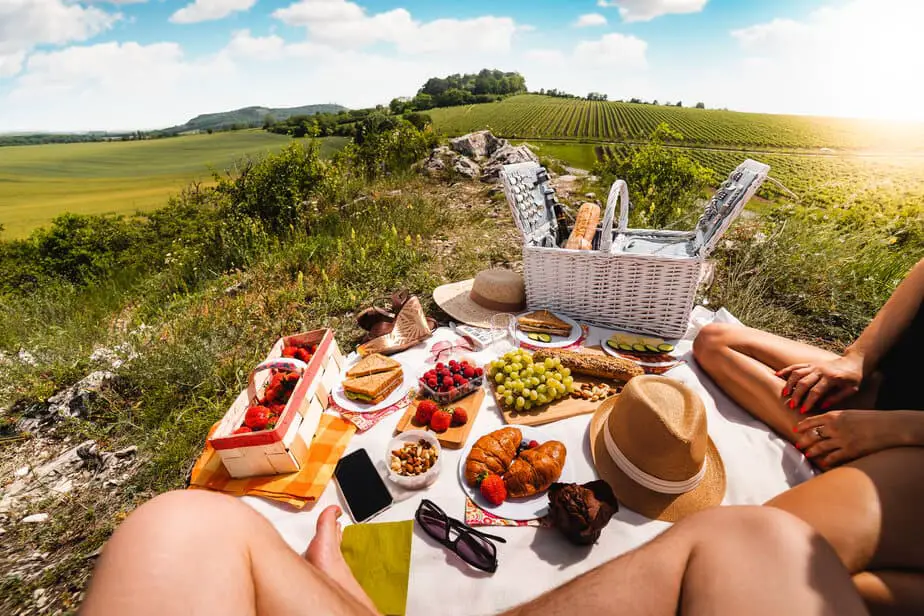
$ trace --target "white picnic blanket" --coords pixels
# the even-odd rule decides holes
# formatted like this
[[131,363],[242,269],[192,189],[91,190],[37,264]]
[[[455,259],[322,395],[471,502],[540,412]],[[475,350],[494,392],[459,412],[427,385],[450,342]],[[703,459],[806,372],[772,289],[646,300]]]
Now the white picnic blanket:
[[[492,614],[533,598],[652,539],[668,527],[667,523],[654,521],[621,507],[595,546],[581,549],[565,541],[555,530],[529,527],[490,527],[483,530],[507,538],[507,544],[498,544],[499,569],[494,575],[485,574],[469,567],[414,526],[407,614],[412,615]],[[801,454],[725,396],[698,367],[689,352],[696,333],[707,321],[737,322],[733,316],[721,309],[717,314],[699,307],[693,314],[690,329],[678,349],[686,353],[687,363],[670,371],[668,376],[685,382],[701,395],[707,408],[709,432],[723,458],[727,475],[727,489],[723,504],[759,504],[814,475],[810,466]],[[373,521],[377,522],[411,520],[422,498],[433,500],[451,516],[463,520],[465,497],[458,480],[459,451],[444,449],[442,473],[434,485],[424,491],[400,493],[395,487],[396,504]],[[313,535],[317,516],[328,504],[340,503],[336,487],[332,482],[314,508],[299,511],[252,496],[242,499],[268,518],[294,550],[302,553]],[[597,479],[587,443],[590,414],[543,426],[567,446],[569,461],[576,461],[574,481],[581,483]],[[365,447],[385,476],[385,451],[402,412],[396,412],[368,431],[353,438],[348,451]],[[475,439],[504,425],[492,397],[487,395],[469,438]],[[424,366],[430,344],[439,340],[457,340],[450,330],[441,327],[429,341],[400,354],[403,364]],[[604,342],[611,333],[601,328],[591,328],[587,346]],[[473,356],[483,362],[492,359],[483,352]],[[351,523],[346,513],[341,522]]]

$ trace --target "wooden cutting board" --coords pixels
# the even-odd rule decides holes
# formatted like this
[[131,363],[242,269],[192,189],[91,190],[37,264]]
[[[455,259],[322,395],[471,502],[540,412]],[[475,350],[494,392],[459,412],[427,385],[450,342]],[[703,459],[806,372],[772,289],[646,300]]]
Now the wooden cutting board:
[[[605,400],[593,401],[567,397],[545,406],[525,411],[507,410],[499,401],[494,390],[494,383],[490,382],[491,390],[507,424],[529,426],[537,426],[576,416],[594,413]],[[622,385],[614,381],[572,373],[576,390],[583,384],[597,385],[603,383],[613,386]],[[582,351],[603,354],[599,347],[587,347]]]
[[[451,449],[458,449],[463,447],[468,437],[486,394],[483,386],[471,394],[447,406],[451,408],[461,407],[466,410],[468,417],[467,423],[461,426],[451,427],[442,434],[433,432],[442,446]],[[418,425],[414,419],[418,402],[425,398],[417,398],[409,406],[405,414],[399,421],[396,428],[396,434],[412,430],[429,430],[426,426]]]

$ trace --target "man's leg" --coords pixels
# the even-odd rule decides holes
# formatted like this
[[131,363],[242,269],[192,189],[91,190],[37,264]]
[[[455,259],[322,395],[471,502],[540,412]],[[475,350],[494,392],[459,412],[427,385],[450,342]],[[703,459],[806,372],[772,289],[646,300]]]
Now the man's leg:
[[81,612],[86,615],[115,614],[130,616],[176,614],[328,614],[366,616],[376,611],[357,583],[340,555],[340,541],[336,507],[324,511],[319,519],[317,533],[304,559],[292,550],[265,518],[232,497],[201,491],[165,493],[142,506],[122,524],[104,548]]
[[685,519],[648,544],[576,579],[572,582],[508,613],[512,616],[542,613],[547,616],[583,614],[657,615],[692,614],[769,615],[788,614],[837,616],[867,613],[845,569],[830,546],[805,523],[788,514],[761,507],[730,507],[713,509]]
[[[754,416],[768,425],[784,438],[794,441],[793,427],[804,417],[796,410],[787,407],[788,401],[780,395],[786,382],[774,374],[777,370],[798,363],[817,363],[831,360],[837,357],[834,353],[755,329],[729,324],[709,324],[702,329],[694,341],[693,350],[697,362],[725,393]],[[870,405],[854,408],[874,408]]]

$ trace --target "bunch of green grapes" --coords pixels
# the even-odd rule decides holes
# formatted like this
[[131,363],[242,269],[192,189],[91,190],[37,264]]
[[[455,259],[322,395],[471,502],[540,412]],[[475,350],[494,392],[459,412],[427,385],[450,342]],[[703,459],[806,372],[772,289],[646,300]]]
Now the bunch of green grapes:
[[500,403],[508,409],[526,411],[555,401],[565,397],[573,391],[574,381],[570,369],[562,367],[559,358],[548,358],[541,362],[534,364],[532,354],[522,349],[517,349],[506,353],[503,357],[491,362],[488,368],[488,377],[494,380],[496,394]]

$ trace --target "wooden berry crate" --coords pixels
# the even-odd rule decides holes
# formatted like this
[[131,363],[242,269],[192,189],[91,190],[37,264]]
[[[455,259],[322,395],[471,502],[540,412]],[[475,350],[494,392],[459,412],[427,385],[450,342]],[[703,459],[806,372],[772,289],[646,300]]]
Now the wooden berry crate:
[[[337,380],[343,364],[343,357],[336,343],[333,330],[323,329],[281,338],[272,348],[267,359],[256,367],[250,376],[247,388],[241,392],[220,422],[210,441],[231,476],[235,478],[296,472],[300,467],[299,460],[307,459],[307,453],[323,412],[328,407],[329,395]],[[246,411],[264,388],[273,369],[299,372],[301,376],[274,429],[251,433],[232,434],[242,423]],[[317,345],[317,350],[308,363],[281,356],[283,347],[296,343]]]

